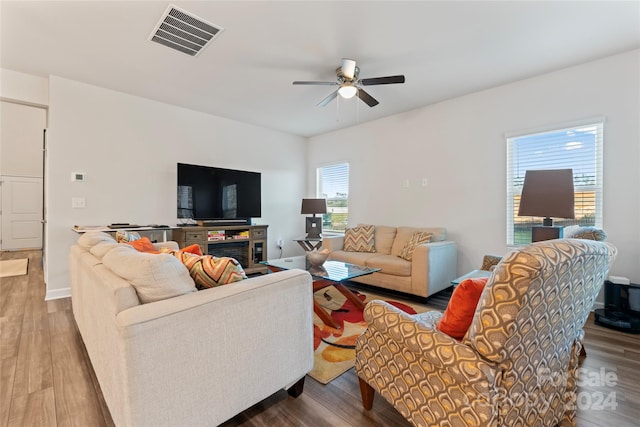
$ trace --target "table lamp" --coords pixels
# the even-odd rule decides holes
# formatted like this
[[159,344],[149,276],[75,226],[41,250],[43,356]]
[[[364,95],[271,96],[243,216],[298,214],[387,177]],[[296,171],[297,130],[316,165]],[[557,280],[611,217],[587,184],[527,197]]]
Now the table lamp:
[[572,169],[557,169],[553,170],[526,170],[519,208],[518,216],[529,216],[544,217],[543,226],[532,226],[532,242],[561,238],[563,234],[563,227],[554,227],[552,217],[561,218],[575,218],[574,207],[574,190]]
[[306,218],[306,225],[307,239],[321,239],[320,234],[322,231],[322,217],[316,217],[316,214],[323,214],[327,212],[326,199],[302,199],[301,214],[311,214],[314,216]]

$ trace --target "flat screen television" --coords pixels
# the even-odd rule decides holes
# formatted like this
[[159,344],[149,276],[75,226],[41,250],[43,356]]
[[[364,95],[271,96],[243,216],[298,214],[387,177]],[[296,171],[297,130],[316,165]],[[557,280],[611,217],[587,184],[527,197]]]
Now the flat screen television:
[[215,221],[244,222],[249,223],[251,218],[261,217],[261,173],[179,163],[177,163],[177,217],[183,219],[191,219],[201,221]]

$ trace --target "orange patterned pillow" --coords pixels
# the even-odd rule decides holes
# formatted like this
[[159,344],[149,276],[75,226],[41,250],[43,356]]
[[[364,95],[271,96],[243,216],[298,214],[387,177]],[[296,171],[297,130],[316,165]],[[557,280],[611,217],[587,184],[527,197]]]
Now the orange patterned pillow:
[[463,338],[471,324],[479,299],[489,278],[472,278],[463,280],[455,289],[451,297],[447,307],[442,317],[437,326],[437,329],[458,340]]
[[224,257],[219,258],[208,255],[199,256],[186,252],[175,252],[174,254],[187,268],[198,289],[200,290],[228,284],[246,279],[248,279],[241,265],[234,258]]
[[417,246],[424,243],[429,243],[433,234],[430,233],[418,231],[413,233],[412,237],[408,241],[398,255],[399,257],[404,259],[408,261],[411,261],[414,252]]

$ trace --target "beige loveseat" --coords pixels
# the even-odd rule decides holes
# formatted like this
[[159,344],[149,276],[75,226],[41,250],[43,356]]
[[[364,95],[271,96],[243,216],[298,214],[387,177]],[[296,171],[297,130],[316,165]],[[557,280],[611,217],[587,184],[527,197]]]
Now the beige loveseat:
[[170,254],[144,254],[97,236],[83,235],[71,249],[70,262],[73,313],[114,422],[119,426],[215,426],[284,388],[294,396],[301,392],[305,374],[313,367],[312,296],[311,276],[305,271],[293,270],[261,276],[201,291],[190,291],[188,280],[176,288],[182,295],[143,304],[131,282],[114,273],[113,268],[136,282],[159,283],[175,275],[175,282],[190,277],[185,267]]
[[[381,271],[351,280],[361,283],[415,295],[422,297],[427,297],[450,286],[452,280],[456,277],[457,249],[455,242],[446,240],[446,229],[441,227],[423,228],[376,225],[374,233],[375,252],[371,253],[363,252],[351,252],[343,250],[344,236],[331,236],[323,237],[322,246],[330,251],[329,259],[377,268],[381,268]],[[398,256],[416,230],[432,233],[431,242],[417,246],[413,254],[412,260],[408,261]]]

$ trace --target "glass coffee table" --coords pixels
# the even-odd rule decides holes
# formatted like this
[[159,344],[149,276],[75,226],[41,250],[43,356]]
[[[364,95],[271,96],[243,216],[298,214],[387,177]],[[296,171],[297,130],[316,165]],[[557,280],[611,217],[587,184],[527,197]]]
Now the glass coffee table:
[[[362,301],[341,282],[357,277],[373,273],[382,270],[379,268],[373,268],[337,261],[326,260],[321,267],[312,267],[305,255],[264,261],[260,263],[265,265],[273,272],[294,269],[299,269],[304,270],[310,273],[313,279],[313,293],[328,286],[333,286],[347,298],[359,310],[364,310],[364,305]],[[324,323],[337,329],[341,328],[339,324],[314,300],[314,311]]]

